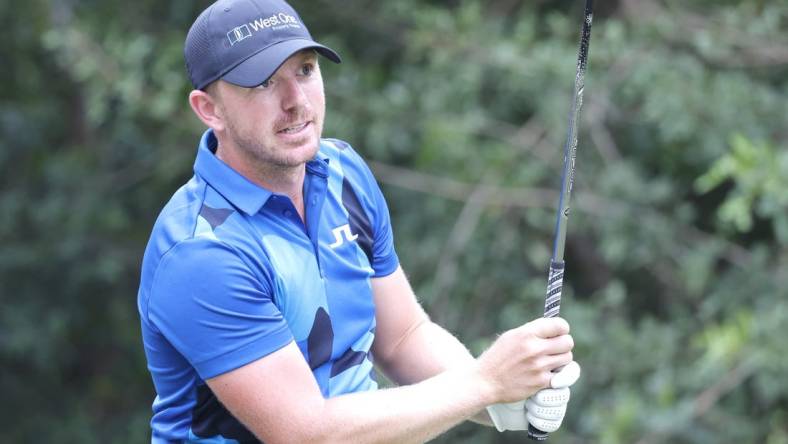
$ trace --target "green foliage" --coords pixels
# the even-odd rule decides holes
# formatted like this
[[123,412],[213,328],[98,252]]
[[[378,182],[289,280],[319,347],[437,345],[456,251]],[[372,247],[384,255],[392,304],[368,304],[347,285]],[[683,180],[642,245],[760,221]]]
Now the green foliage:
[[753,214],[764,220],[771,220],[774,225],[776,239],[783,245],[788,244],[788,197],[785,191],[788,187],[788,151],[780,150],[766,143],[756,144],[737,133],[732,139],[731,151],[713,164],[711,169],[697,180],[696,187],[700,192],[707,192],[728,180],[734,184],[734,189],[718,210],[719,222],[740,232],[749,232],[753,227]]
[[[563,316],[571,322],[583,374],[556,442],[655,443],[788,442],[788,366],[783,331],[788,322],[788,193],[788,52],[788,3],[763,1],[685,2],[667,0],[597,4],[579,138],[578,164],[569,229]],[[182,43],[191,21],[208,2],[51,2],[35,1],[0,5],[0,119],[0,303],[0,389],[6,401],[0,413],[7,442],[145,442],[153,391],[142,354],[135,300],[142,252],[155,217],[171,193],[189,177],[200,126],[185,102],[189,87],[183,66]],[[315,36],[343,54],[342,66],[323,65],[328,103],[327,136],[348,140],[371,161],[389,201],[400,258],[428,312],[478,353],[500,332],[541,315],[581,17],[580,2],[547,2],[402,0],[393,2],[294,1]],[[438,440],[446,443],[522,442],[523,436],[464,424]]]

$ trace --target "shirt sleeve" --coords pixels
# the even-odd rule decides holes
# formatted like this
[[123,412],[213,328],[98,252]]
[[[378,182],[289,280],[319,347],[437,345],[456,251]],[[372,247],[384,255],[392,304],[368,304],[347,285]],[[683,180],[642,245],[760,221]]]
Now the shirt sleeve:
[[386,276],[392,273],[397,269],[399,262],[394,246],[394,240],[392,227],[388,207],[385,199],[379,187],[373,177],[373,198],[376,203],[377,212],[374,223],[373,263],[372,266],[375,271],[375,277],[381,277]]
[[394,272],[399,267],[399,261],[395,250],[394,239],[389,210],[384,196],[373,174],[366,163],[352,147],[347,146],[346,150],[352,158],[352,162],[363,185],[366,211],[371,214],[373,233],[372,256],[372,267],[375,272],[374,277],[384,277]]
[[155,274],[148,307],[148,316],[152,323],[196,370],[202,379],[208,379],[250,363],[283,347],[294,339],[281,313],[273,302],[270,280],[252,271],[234,249],[215,239],[196,238],[180,242],[164,256]]

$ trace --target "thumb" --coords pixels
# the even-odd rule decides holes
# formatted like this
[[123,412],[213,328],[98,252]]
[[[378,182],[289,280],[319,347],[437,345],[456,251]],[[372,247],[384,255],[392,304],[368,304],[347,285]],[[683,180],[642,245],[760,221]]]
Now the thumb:
[[551,387],[555,389],[570,387],[579,379],[581,371],[579,364],[575,361],[572,361],[561,369],[561,370],[553,375],[550,382]]

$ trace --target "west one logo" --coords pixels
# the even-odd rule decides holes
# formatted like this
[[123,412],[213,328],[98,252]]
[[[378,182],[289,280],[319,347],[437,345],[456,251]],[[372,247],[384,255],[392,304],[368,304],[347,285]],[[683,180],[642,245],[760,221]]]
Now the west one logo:
[[252,36],[252,31],[257,32],[271,28],[275,30],[284,27],[302,28],[299,22],[295,16],[289,14],[283,13],[274,14],[266,18],[259,18],[249,23],[234,28],[226,34],[231,46]]

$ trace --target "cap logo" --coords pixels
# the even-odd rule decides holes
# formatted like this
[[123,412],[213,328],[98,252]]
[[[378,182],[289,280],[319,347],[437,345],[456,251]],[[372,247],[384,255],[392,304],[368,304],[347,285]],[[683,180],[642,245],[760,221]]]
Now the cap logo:
[[247,38],[251,37],[251,31],[247,25],[243,25],[238,27],[237,27],[226,34],[228,38],[231,46]]
[[263,31],[268,29],[277,30],[288,28],[300,29],[302,27],[298,20],[295,16],[282,12],[266,18],[259,18],[249,23],[234,28],[226,34],[231,46],[232,46],[252,36],[252,31],[257,32]]

